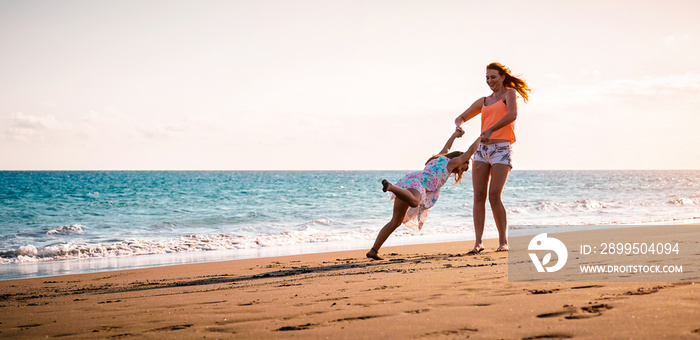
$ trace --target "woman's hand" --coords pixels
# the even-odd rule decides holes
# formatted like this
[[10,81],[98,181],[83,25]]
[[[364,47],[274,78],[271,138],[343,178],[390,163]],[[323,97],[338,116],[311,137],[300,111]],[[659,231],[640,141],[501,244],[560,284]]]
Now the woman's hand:
[[489,139],[492,134],[493,133],[491,129],[487,129],[483,131],[480,136],[481,140],[481,143],[485,143],[489,141]]
[[455,136],[455,138],[459,138],[463,136],[465,132],[464,131],[461,127],[456,127],[456,129],[454,133],[453,132],[453,136]]
[[454,133],[451,135],[443,148],[438,154],[446,154],[450,150],[455,139],[458,138],[462,137],[464,134],[464,130],[463,130],[459,127],[457,127]]

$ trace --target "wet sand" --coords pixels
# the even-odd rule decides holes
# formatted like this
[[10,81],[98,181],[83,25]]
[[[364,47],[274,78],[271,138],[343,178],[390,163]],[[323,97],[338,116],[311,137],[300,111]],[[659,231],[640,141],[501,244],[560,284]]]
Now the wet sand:
[[464,242],[389,247],[382,249],[383,261],[366,260],[364,250],[198,264],[22,280],[0,281],[0,338],[140,338],[153,339],[298,338],[302,339],[329,338],[373,339],[446,338],[492,339],[641,338],[700,339],[700,284],[689,282],[662,283],[610,282],[508,282],[508,252],[495,252],[497,241],[488,239],[485,251],[475,256],[465,255],[471,245]]

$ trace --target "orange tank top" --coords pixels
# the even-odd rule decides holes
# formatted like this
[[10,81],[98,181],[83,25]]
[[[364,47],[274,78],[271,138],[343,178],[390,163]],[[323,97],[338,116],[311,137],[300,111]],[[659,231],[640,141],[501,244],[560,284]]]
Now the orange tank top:
[[[504,100],[500,100],[493,104],[487,106],[484,99],[484,104],[481,110],[481,130],[482,132],[495,124],[503,118],[507,113],[507,108]],[[500,129],[493,132],[489,139],[495,139],[507,140],[513,143],[516,141],[515,134],[514,135],[515,122],[513,122]]]

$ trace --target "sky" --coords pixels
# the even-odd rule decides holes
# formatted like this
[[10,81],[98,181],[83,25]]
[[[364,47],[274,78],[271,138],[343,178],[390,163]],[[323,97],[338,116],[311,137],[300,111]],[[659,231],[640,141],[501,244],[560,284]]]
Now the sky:
[[[501,1],[325,0],[191,1],[164,0],[76,1],[0,0],[0,170],[389,170],[420,169],[428,157],[440,150],[454,129],[454,119],[478,99],[491,93],[485,82],[485,65],[495,61],[503,63],[533,88],[528,102],[518,102],[514,164],[515,170],[622,169],[700,169],[700,58],[700,1],[641,1]],[[466,135],[455,143],[455,150],[465,150],[480,133],[480,118],[464,123]]]

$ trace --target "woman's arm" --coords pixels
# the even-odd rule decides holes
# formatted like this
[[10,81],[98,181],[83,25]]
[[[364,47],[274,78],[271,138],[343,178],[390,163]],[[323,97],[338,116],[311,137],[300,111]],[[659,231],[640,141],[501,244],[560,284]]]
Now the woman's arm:
[[482,138],[480,135],[467,150],[463,154],[458,157],[452,158],[448,163],[446,167],[448,172],[452,172],[452,170],[465,163],[469,161],[469,160],[476,151],[480,142],[481,142]]
[[483,97],[473,103],[471,106],[455,119],[455,123],[458,128],[465,122],[469,120],[479,114],[481,111],[484,99]]
[[484,142],[488,140],[493,132],[498,130],[506,126],[516,120],[517,116],[517,102],[516,91],[513,89],[508,89],[505,95],[506,105],[507,109],[507,113],[502,119],[497,122],[492,126],[484,130],[480,136],[484,138]]
[[440,152],[438,153],[439,155],[448,153],[452,146],[455,139],[458,138],[462,137],[464,135],[464,131],[459,127],[457,127],[455,131],[450,137]]
[[481,137],[477,137],[477,138],[469,148],[459,157],[461,157],[466,155],[466,158],[467,160],[471,158],[472,156],[476,151],[481,141]]

